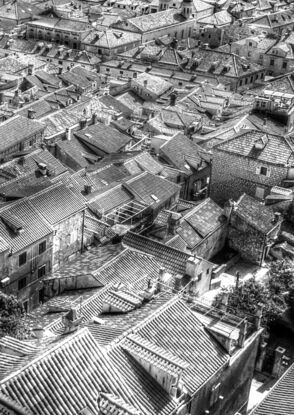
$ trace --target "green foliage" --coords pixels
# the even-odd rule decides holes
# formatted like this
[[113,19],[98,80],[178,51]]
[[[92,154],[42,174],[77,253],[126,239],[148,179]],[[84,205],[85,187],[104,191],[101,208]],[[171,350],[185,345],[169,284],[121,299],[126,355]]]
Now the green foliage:
[[19,337],[23,337],[26,330],[24,326],[21,321],[21,318],[24,314],[24,310],[22,305],[17,299],[17,298],[11,295],[7,295],[1,292],[0,293],[0,337],[8,335]]
[[263,325],[267,326],[271,328],[285,312],[288,306],[294,323],[294,262],[290,260],[274,261],[270,269],[268,280],[264,283],[257,282],[254,278],[248,280],[238,286],[234,286],[222,291],[215,299],[215,306],[219,307],[224,291],[228,296],[228,305],[229,309],[242,318],[248,316],[256,314],[258,307],[262,306],[263,310]]

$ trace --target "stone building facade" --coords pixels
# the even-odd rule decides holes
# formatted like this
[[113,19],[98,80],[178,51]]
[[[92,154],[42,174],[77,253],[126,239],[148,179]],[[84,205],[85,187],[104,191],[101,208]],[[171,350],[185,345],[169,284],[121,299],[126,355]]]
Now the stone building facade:
[[294,161],[291,144],[283,137],[266,134],[256,131],[250,131],[241,134],[229,140],[214,147],[213,154],[210,195],[216,202],[221,204],[230,199],[236,200],[244,193],[262,200],[270,193],[271,187],[280,185],[291,173],[291,166]]

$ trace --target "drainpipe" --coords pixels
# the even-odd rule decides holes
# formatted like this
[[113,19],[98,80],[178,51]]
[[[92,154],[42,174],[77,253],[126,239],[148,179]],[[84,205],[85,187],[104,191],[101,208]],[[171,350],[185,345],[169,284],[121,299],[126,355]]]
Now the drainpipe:
[[81,254],[84,252],[83,244],[84,246],[84,229],[85,213],[85,208],[83,211],[82,227],[82,231],[81,246],[81,252],[80,250]]

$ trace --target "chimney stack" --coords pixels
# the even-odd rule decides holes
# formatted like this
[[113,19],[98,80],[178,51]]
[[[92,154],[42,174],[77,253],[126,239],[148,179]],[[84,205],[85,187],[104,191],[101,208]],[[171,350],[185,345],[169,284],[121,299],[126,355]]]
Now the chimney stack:
[[33,75],[34,73],[34,64],[29,64],[28,67],[28,75]]
[[67,127],[65,131],[66,133],[66,138],[69,142],[71,139],[71,128],[69,128]]
[[85,184],[84,187],[84,193],[88,195],[89,194],[91,194],[92,190],[92,186],[88,184]]
[[35,119],[35,117],[36,111],[32,109],[28,109],[28,118],[31,119]]
[[87,124],[87,120],[85,118],[81,118],[83,119],[80,119],[79,123],[80,127],[80,129],[84,129],[85,128]]
[[96,112],[95,111],[92,115],[92,124],[96,124],[98,120],[98,117]]
[[145,88],[147,88],[148,82],[147,78],[146,80],[143,81],[143,84]]
[[274,213],[274,218],[273,223],[275,223],[275,224],[279,222],[281,219],[281,213],[277,212]]
[[167,225],[167,233],[170,235],[175,235],[176,233],[177,227],[179,226],[181,217],[182,217],[181,214],[175,212],[171,212],[168,218]]

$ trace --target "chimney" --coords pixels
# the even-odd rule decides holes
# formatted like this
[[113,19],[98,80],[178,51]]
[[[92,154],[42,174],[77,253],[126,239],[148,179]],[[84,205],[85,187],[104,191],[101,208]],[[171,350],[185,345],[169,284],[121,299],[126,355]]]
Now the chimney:
[[32,109],[28,109],[28,118],[31,119],[35,119],[35,117],[36,111]]
[[240,348],[244,347],[244,344],[246,339],[248,324],[246,319],[244,319],[241,323],[239,329],[238,345]]
[[280,346],[275,349],[274,366],[273,364],[272,375],[273,377],[278,378],[281,376],[282,372],[282,368],[283,358],[285,354],[286,351],[287,350]]
[[98,120],[98,117],[96,112],[95,111],[92,115],[92,124],[96,124]]
[[145,88],[147,88],[148,82],[147,78],[146,80],[143,81],[143,84]]
[[162,267],[159,269],[159,273],[157,281],[157,292],[161,292],[163,290],[164,286],[164,279],[165,271],[166,271],[164,267]]
[[92,190],[92,186],[88,184],[85,184],[84,187],[84,193],[88,195],[89,194],[91,194]]
[[198,281],[198,275],[200,270],[201,260],[198,258],[192,256],[190,257],[189,257],[186,263],[186,274],[192,278],[190,279],[196,279],[194,280]]
[[281,213],[277,212],[275,212],[274,215],[273,223],[275,224],[281,221]]
[[181,215],[181,214],[175,212],[171,212],[169,216],[168,215],[167,226],[167,233],[170,235],[175,235],[176,233],[176,231],[180,223]]
[[82,318],[77,316],[79,315],[75,309],[71,309],[66,315],[62,317],[63,325],[64,323],[64,330],[63,334],[71,333],[72,332],[77,330],[82,320]]
[[0,105],[4,103],[4,94],[2,91],[0,94]]
[[263,306],[262,304],[258,304],[257,310],[255,316],[255,329],[258,330],[260,329],[261,325],[262,318],[263,314]]
[[174,276],[174,282],[173,293],[177,293],[181,290],[182,284],[182,276],[178,274]]
[[228,301],[229,294],[227,292],[223,292],[221,300],[220,309],[225,312],[227,311]]
[[66,136],[66,140],[70,141],[71,139],[71,128],[69,128],[67,127],[65,131]]
[[47,174],[47,165],[44,163],[39,163],[38,165],[38,169],[40,173],[44,176]]
[[174,92],[171,93],[170,98],[170,106],[175,106],[177,98],[177,94],[175,90]]
[[28,67],[28,75],[33,75],[34,73],[34,64],[29,64]]
[[80,127],[80,129],[84,129],[85,128],[87,124],[87,120],[85,118],[81,118],[83,119],[80,119],[79,123]]

